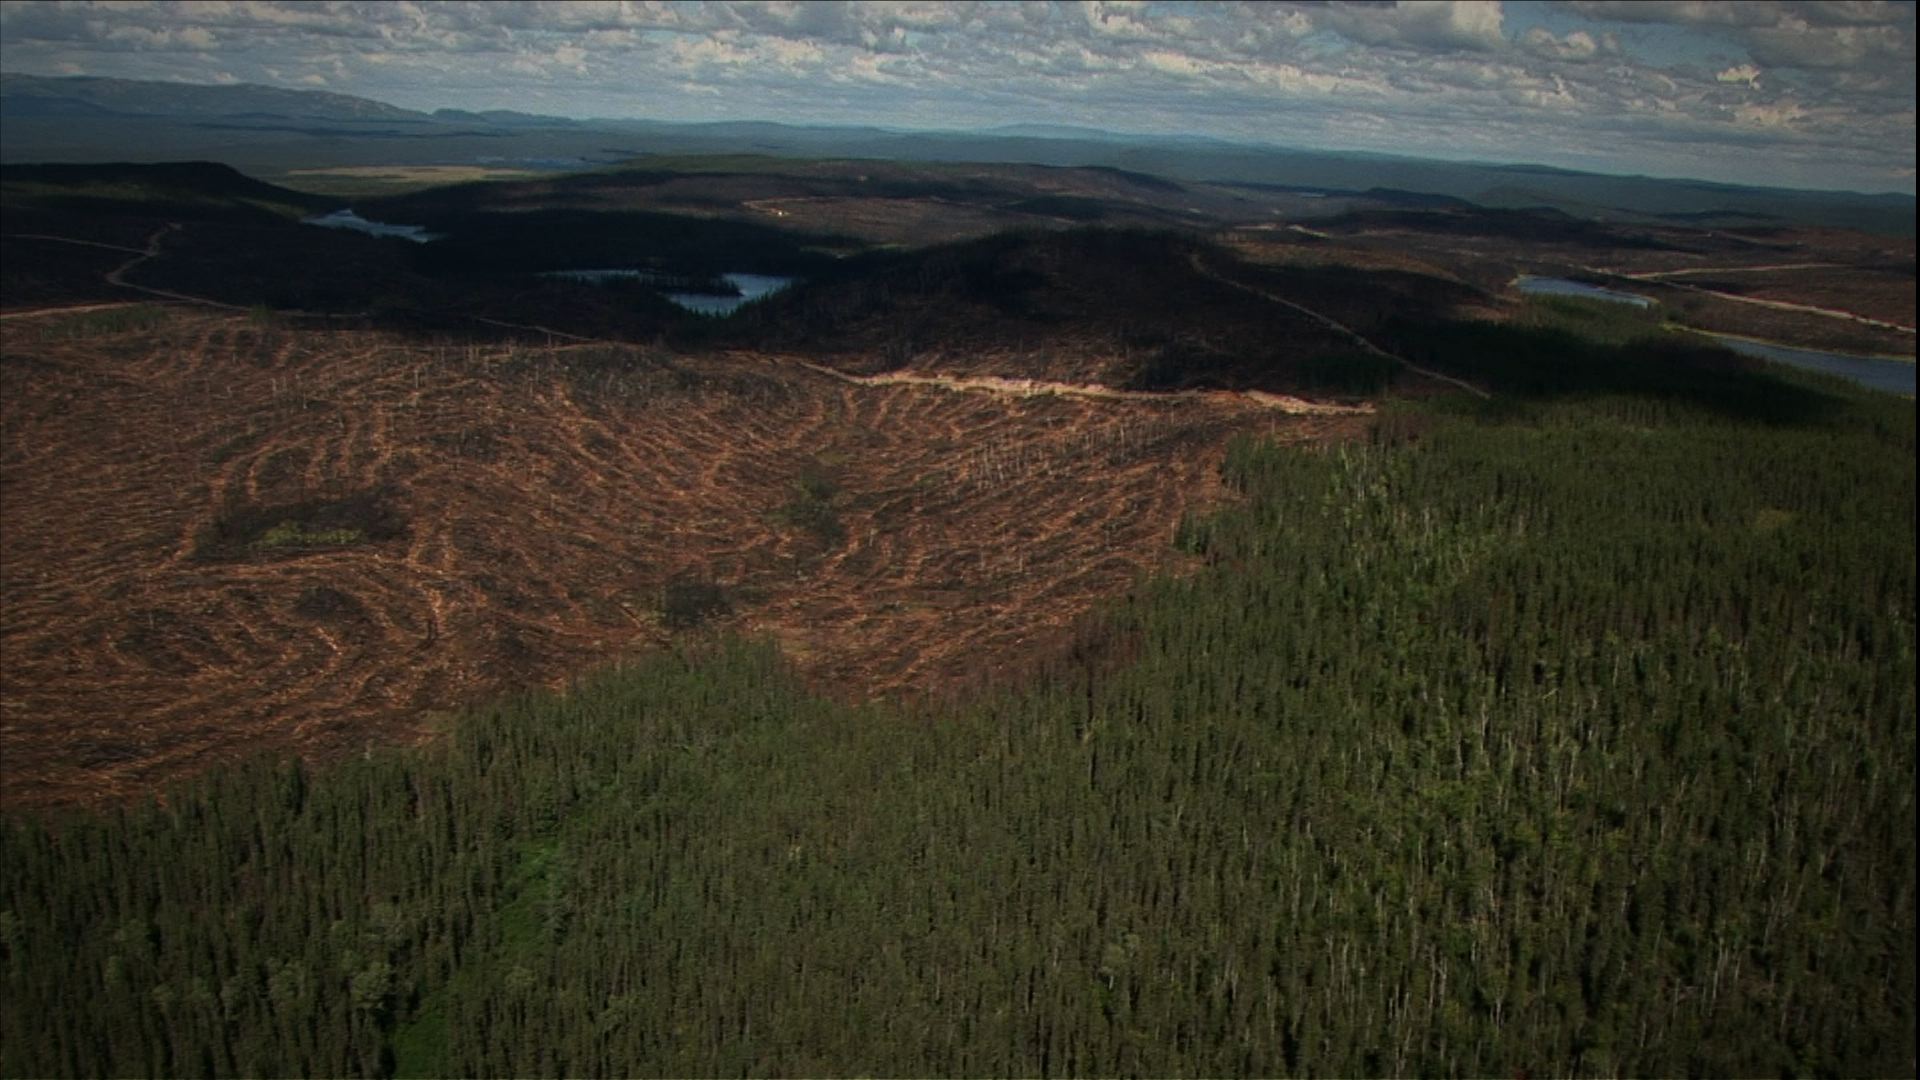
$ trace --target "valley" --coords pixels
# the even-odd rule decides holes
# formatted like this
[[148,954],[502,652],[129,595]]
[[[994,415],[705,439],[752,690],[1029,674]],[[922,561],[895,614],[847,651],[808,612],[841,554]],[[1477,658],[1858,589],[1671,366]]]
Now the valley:
[[[1914,448],[1911,200],[1160,142],[1081,159],[1050,134],[971,140],[801,129],[624,128],[651,152],[617,153],[601,129],[507,111],[432,113],[287,91],[318,114],[155,122],[187,147],[227,138],[250,172],[211,162],[4,165],[0,190],[0,1075],[1677,1075],[1902,1076],[1914,1063]],[[130,83],[25,84],[28,141],[128,128]],[[1023,161],[829,155],[833,147],[1026,146]],[[220,90],[147,88],[211,108]]]

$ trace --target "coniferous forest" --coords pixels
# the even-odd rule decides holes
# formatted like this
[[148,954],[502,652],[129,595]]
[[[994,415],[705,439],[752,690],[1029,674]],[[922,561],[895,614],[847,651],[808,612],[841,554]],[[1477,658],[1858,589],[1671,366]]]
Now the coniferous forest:
[[1423,358],[1493,386],[1493,402],[1456,398],[1389,406],[1368,441],[1332,447],[1235,446],[1225,469],[1239,500],[1179,531],[1200,570],[1143,584],[1082,631],[1083,646],[1032,683],[953,702],[835,703],[806,693],[765,644],[691,637],[679,652],[458,718],[440,743],[312,769],[276,761],[220,772],[148,806],[8,820],[0,837],[0,1071],[11,1076],[166,1074],[247,1075],[1912,1075],[1915,1069],[1915,428],[1913,404],[1798,375],[1702,376],[1669,393],[1472,364],[1478,339],[1434,339]]

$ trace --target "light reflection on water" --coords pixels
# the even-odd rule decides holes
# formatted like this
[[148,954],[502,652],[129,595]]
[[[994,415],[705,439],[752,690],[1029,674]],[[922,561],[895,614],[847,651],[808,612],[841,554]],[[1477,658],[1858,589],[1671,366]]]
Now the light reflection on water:
[[[1916,370],[1914,362],[1878,357],[1862,356],[1789,346],[1706,332],[1706,337],[1735,352],[1808,370],[1839,376],[1871,389],[1913,396],[1916,389]],[[1603,288],[1565,279],[1522,275],[1512,284],[1522,292],[1537,295],[1565,296],[1631,304],[1645,309],[1655,306],[1650,298]]]
[[347,229],[381,237],[396,237],[418,243],[426,243],[438,238],[421,226],[389,224],[362,218],[350,209],[343,209],[327,214],[303,219],[302,223],[326,228]]
[[1520,275],[1513,284],[1521,292],[1536,295],[1565,296],[1629,304],[1640,308],[1652,308],[1655,302],[1649,298],[1560,278]]
[[1717,334],[1708,334],[1719,343],[1732,351],[1804,369],[1840,376],[1871,389],[1913,396],[1916,391],[1916,367],[1913,362],[1875,357],[1860,356],[1784,346]]
[[743,306],[778,292],[790,286],[795,279],[788,277],[729,272],[719,276],[739,290],[739,296],[730,296],[685,292],[667,292],[663,294],[667,299],[688,310],[705,315],[723,317],[731,314]]

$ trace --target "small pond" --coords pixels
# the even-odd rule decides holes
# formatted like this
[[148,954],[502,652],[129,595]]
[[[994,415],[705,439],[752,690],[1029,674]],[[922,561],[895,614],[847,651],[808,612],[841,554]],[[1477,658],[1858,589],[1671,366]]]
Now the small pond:
[[730,272],[718,276],[738,289],[738,295],[730,296],[691,292],[665,292],[664,296],[677,305],[700,314],[718,317],[730,316],[741,307],[787,288],[796,280],[790,277]]
[[[796,279],[791,277],[733,272],[722,273],[713,279],[703,279],[662,271],[633,268],[591,268],[548,271],[543,272],[538,276],[601,285],[613,281],[636,281],[655,286],[665,298],[684,309],[708,316],[725,317],[743,306],[789,287]],[[704,281],[720,281],[732,287],[735,293],[703,292],[697,288]]]
[[1520,291],[1532,295],[1563,296],[1629,304],[1637,307],[1648,308],[1655,306],[1655,302],[1646,297],[1561,278],[1521,275],[1511,284]]
[[301,223],[321,227],[353,230],[380,237],[396,237],[418,243],[425,243],[437,238],[423,227],[415,225],[396,225],[373,221],[361,217],[350,209],[343,209],[327,214],[303,219]]

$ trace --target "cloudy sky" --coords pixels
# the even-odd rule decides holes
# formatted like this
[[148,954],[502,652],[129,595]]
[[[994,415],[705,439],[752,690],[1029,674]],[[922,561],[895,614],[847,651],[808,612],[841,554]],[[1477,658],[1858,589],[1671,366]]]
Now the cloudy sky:
[[1611,2],[1189,3],[1170,0],[1063,2],[575,2],[6,2],[0,5],[0,72],[253,83],[350,93],[411,107],[511,108],[552,114],[681,120],[754,119],[953,130],[1026,123],[1074,124],[1138,133],[1195,133],[1284,145],[1502,161],[1800,187],[1915,191],[1915,5],[1910,2]]

